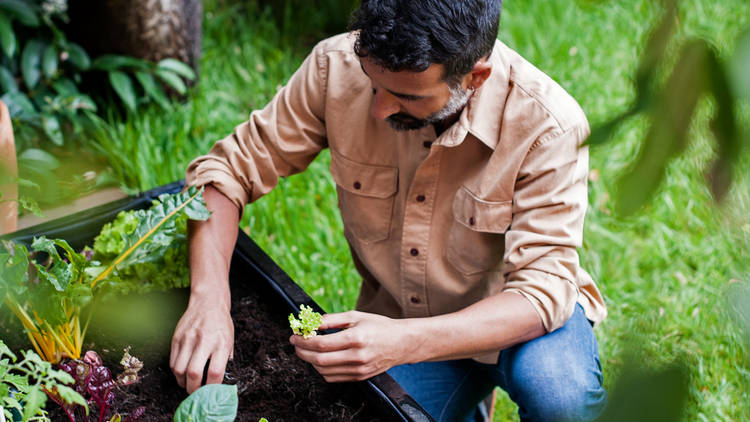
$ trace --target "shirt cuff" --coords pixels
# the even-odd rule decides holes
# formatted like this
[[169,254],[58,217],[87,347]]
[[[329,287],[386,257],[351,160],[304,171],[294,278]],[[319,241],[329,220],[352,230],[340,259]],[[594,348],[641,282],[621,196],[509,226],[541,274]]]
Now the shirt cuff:
[[191,186],[202,187],[210,184],[234,203],[242,216],[245,205],[250,201],[251,195],[235,177],[231,173],[216,166],[204,156],[196,159],[189,164],[186,173],[186,186]]
[[522,270],[511,274],[503,290],[517,293],[528,299],[539,315],[547,332],[551,332],[563,326],[571,316],[574,311],[578,296],[578,290],[575,284],[569,280],[557,276],[553,274],[535,270]]

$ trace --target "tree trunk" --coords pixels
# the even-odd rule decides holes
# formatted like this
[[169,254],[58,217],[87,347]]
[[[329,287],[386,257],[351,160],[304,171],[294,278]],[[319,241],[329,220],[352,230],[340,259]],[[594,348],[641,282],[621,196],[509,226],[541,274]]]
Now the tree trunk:
[[79,43],[94,57],[101,54],[122,54],[154,61],[158,61],[165,58],[175,58],[190,65],[197,73],[200,59],[202,32],[201,26],[202,10],[201,0],[78,0],[69,2],[70,23],[67,31],[75,41]]

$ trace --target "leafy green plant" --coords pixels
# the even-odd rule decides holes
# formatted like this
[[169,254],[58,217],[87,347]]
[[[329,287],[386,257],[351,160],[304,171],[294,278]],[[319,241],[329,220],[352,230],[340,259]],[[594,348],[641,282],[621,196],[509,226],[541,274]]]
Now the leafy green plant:
[[114,293],[123,294],[185,287],[189,285],[189,269],[186,264],[187,256],[187,219],[206,220],[210,215],[202,199],[193,201],[201,191],[192,188],[182,194],[172,195],[162,195],[149,210],[133,210],[120,212],[115,220],[106,224],[94,241],[92,260],[92,264],[86,271],[93,279],[93,285],[103,281]]
[[[90,261],[92,251],[86,250],[82,253],[75,252],[65,240],[57,239],[35,238],[31,246],[32,253],[23,245],[5,242],[0,250],[0,295],[10,309],[20,320],[35,349],[46,360],[57,364],[63,357],[80,358],[84,336],[91,317],[90,312],[85,323],[81,323],[83,309],[104,290],[97,284],[103,281],[110,291],[118,291],[117,283],[123,281],[119,271],[138,264],[159,262],[171,248],[177,229],[176,219],[181,217],[206,220],[210,214],[202,198],[202,190],[192,188],[184,192],[172,195],[163,195],[147,210],[136,212],[137,223],[132,232],[120,232],[122,243],[118,243],[119,249],[112,259],[106,262]],[[183,255],[178,265],[186,266],[187,256]],[[40,252],[48,256],[42,263],[38,263]]]
[[14,410],[22,417],[22,421],[48,421],[44,407],[49,392],[57,396],[62,403],[81,406],[88,414],[88,408],[85,398],[68,385],[73,384],[74,378],[63,370],[54,369],[50,363],[43,360],[35,353],[31,351],[22,352],[23,359],[19,361],[14,353],[0,340],[0,407],[5,414],[1,415],[12,421],[14,416],[10,409]]
[[[167,59],[154,63],[131,57],[115,55],[104,55],[93,60],[81,46],[69,40],[59,26],[60,22],[67,22],[67,2],[63,0],[5,0],[0,3],[0,85],[1,99],[8,105],[11,117],[19,123],[39,130],[54,144],[60,146],[64,144],[64,128],[67,123],[74,133],[81,133],[87,123],[87,112],[95,112],[98,108],[93,97],[79,90],[87,73],[106,72],[109,85],[129,110],[134,111],[139,103],[154,101],[164,108],[170,106],[161,84],[168,86],[183,95],[187,90],[182,78],[193,80],[196,76],[190,67],[175,59]],[[138,81],[139,89],[133,81]]]
[[230,422],[235,420],[238,406],[238,394],[236,385],[214,384],[209,384],[203,386],[188,396],[178,407],[174,415],[174,422]]
[[311,307],[304,305],[300,305],[299,319],[295,318],[294,314],[290,314],[288,318],[290,326],[295,335],[300,335],[307,339],[316,336],[318,327],[322,324],[322,315],[313,311]]

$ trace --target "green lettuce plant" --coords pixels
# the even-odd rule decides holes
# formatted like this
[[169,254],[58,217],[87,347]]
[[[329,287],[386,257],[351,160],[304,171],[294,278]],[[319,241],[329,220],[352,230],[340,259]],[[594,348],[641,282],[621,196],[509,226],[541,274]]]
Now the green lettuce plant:
[[290,326],[295,335],[300,335],[307,339],[317,335],[317,330],[322,323],[322,315],[313,311],[311,307],[304,305],[300,305],[299,319],[295,318],[294,314],[290,314],[288,318]]

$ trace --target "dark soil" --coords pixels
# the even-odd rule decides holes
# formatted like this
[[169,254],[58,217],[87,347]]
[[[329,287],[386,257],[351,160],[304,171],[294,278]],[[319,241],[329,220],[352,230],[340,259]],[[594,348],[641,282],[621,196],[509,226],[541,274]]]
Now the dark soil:
[[[261,300],[258,292],[250,288],[252,281],[241,283],[237,275],[233,275],[232,290],[232,314],[235,324],[235,342],[234,359],[228,366],[224,382],[237,385],[239,394],[239,407],[237,421],[257,422],[263,416],[271,422],[290,421],[378,421],[385,420],[365,398],[357,384],[329,384],[309,365],[299,359],[288,341],[291,331],[288,326],[286,304],[277,303],[278,299]],[[187,393],[177,385],[168,363],[172,331],[187,302],[187,294],[182,291],[177,293],[140,296],[135,300],[122,300],[105,307],[116,311],[108,315],[105,311],[92,323],[87,339],[92,342],[86,348],[98,351],[115,376],[123,370],[119,364],[123,348],[131,344],[131,354],[144,361],[145,367],[140,371],[141,380],[137,384],[117,388],[114,409],[125,416],[139,406],[146,406],[146,413],[139,421],[172,421],[175,410]],[[67,421],[62,412],[50,400],[48,407],[52,421]],[[0,332],[1,338],[14,337],[7,325]],[[93,408],[89,421],[99,420]]]

